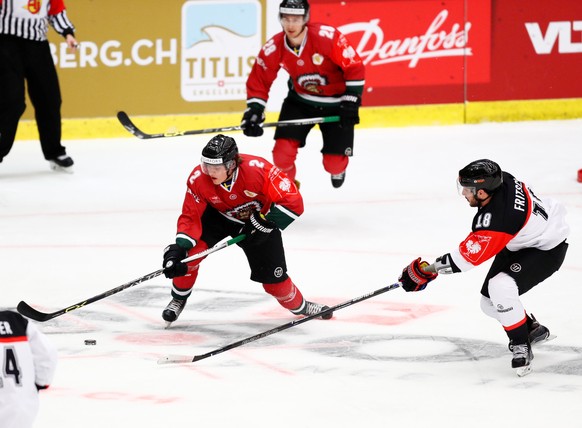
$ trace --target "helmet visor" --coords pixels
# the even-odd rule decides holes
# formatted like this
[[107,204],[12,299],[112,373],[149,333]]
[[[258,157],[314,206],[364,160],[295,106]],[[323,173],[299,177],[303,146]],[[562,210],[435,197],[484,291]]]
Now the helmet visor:
[[471,186],[463,185],[461,182],[460,176],[456,183],[459,195],[466,197],[469,196],[475,196],[477,192],[477,188],[475,186]]
[[218,171],[223,168],[228,172],[236,164],[236,160],[231,160],[224,163],[222,159],[218,159],[210,158],[203,156],[201,158],[201,169],[204,174],[209,175],[209,171],[212,172]]

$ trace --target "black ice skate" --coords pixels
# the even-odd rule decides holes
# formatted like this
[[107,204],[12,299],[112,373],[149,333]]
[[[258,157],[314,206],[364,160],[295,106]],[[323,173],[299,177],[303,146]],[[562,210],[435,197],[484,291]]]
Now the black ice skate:
[[69,156],[65,154],[49,160],[49,165],[52,170],[57,171],[69,173],[73,173],[73,167],[74,163],[73,159]]
[[[532,314],[528,315],[532,320],[531,326],[529,328],[529,340],[531,345],[540,344],[547,341],[554,339],[556,336],[550,334],[550,332],[548,328],[540,324]],[[513,342],[510,340],[508,347],[510,351],[513,351]]]
[[179,316],[183,310],[186,304],[186,299],[181,300],[179,299],[173,298],[169,304],[167,305],[162,314],[162,318],[167,322],[168,327],[172,322],[176,321]]
[[334,188],[338,188],[342,186],[345,180],[346,172],[346,171],[341,172],[343,173],[333,175],[332,173],[331,178],[332,185]]
[[[319,304],[311,302],[304,300],[303,304],[297,309],[291,311],[293,314],[298,315],[310,316],[321,312],[325,310],[329,309],[329,306]],[[321,316],[322,319],[326,320],[331,319],[333,315],[333,310]]]
[[513,346],[512,368],[516,369],[516,372],[518,376],[522,377],[530,373],[532,369],[531,362],[534,357],[531,348],[531,344],[517,344]]

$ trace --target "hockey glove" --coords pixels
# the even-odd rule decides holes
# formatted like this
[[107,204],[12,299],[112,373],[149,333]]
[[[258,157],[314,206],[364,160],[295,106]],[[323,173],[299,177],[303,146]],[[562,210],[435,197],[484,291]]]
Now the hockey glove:
[[339,107],[340,125],[343,128],[347,128],[351,127],[360,122],[359,115],[359,108],[361,104],[361,99],[358,95],[352,94],[344,94],[341,99],[340,105]]
[[270,233],[277,228],[275,223],[266,219],[264,215],[257,211],[254,211],[241,230],[241,233],[245,234],[246,238],[241,243],[242,247],[247,247],[259,245],[265,242],[269,236]]
[[412,292],[424,290],[428,284],[438,276],[438,273],[427,272],[422,269],[430,264],[425,261],[421,261],[420,256],[409,265],[403,269],[402,273],[399,278],[399,282],[401,282],[403,288],[408,292]]
[[176,244],[171,244],[164,249],[164,255],[163,262],[164,274],[167,278],[171,278],[178,277],[186,275],[188,269],[187,265],[180,262],[187,257],[187,250],[180,246]]
[[264,107],[256,103],[252,103],[248,105],[248,106],[243,115],[242,121],[240,126],[243,131],[244,135],[252,137],[257,137],[262,136],[264,131],[260,125],[265,121]]

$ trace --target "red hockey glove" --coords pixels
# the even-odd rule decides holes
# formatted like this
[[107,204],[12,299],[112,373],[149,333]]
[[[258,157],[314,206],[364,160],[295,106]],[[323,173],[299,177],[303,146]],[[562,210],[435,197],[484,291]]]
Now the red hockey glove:
[[433,273],[424,271],[423,268],[429,265],[426,261],[421,261],[420,256],[409,265],[403,269],[402,273],[399,278],[399,282],[401,282],[402,286],[407,292],[424,290],[428,284],[438,276],[438,273]]

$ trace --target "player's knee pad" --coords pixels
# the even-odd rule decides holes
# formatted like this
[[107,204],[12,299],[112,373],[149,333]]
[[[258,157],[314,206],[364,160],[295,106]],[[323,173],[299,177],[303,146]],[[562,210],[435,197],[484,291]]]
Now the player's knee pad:
[[505,273],[501,272],[489,280],[488,290],[493,308],[497,314],[497,318],[504,327],[516,325],[524,319],[525,315],[525,311],[519,297],[519,292],[518,287],[514,279]]
[[349,157],[344,155],[330,154],[323,154],[323,160],[322,160],[325,171],[331,174],[339,174],[346,170],[349,162]]
[[480,306],[482,311],[488,316],[493,318],[499,321],[499,317],[495,308],[491,300],[485,296],[481,296]]
[[277,139],[272,152],[273,156],[273,161],[276,166],[285,172],[288,170],[293,168],[295,163],[299,147],[299,142],[295,140],[289,139]]

